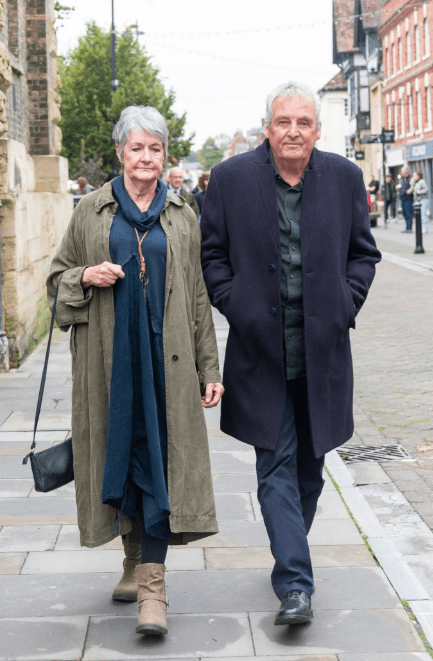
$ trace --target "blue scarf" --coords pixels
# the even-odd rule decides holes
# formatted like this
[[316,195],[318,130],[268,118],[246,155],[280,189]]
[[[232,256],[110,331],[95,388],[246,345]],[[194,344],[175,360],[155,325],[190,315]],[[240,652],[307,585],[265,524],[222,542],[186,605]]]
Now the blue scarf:
[[159,179],[157,182],[156,194],[146,212],[142,212],[129,195],[125,187],[123,175],[112,180],[112,185],[113,197],[122,209],[123,216],[127,222],[138,230],[143,232],[152,228],[154,224],[158,221],[166,199],[167,189],[164,183]]

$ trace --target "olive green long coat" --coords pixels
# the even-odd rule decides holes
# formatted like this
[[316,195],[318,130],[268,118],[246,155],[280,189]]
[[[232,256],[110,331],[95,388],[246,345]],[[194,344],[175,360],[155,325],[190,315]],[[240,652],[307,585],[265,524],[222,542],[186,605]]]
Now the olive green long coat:
[[[218,532],[215,513],[206,425],[201,403],[200,386],[220,381],[217,347],[210,305],[200,266],[200,232],[196,216],[180,197],[169,191],[160,219],[167,238],[167,259],[163,334],[168,440],[168,492],[171,511],[170,526],[175,536],[170,543],[184,543]],[[63,240],[52,262],[47,284],[49,303],[52,307],[57,286],[60,281],[56,320],[61,330],[66,331],[71,327],[71,344],[73,383],[72,396],[72,429],[76,494],[81,545],[95,548],[109,541],[119,533],[111,530],[118,514],[117,510],[101,503],[101,494],[105,461],[114,323],[113,287],[82,289],[81,280],[83,269],[109,260],[109,233],[117,207],[109,182],[99,190],[84,197],[75,210]],[[120,529],[121,534],[129,532],[132,523],[128,517],[123,517]]]

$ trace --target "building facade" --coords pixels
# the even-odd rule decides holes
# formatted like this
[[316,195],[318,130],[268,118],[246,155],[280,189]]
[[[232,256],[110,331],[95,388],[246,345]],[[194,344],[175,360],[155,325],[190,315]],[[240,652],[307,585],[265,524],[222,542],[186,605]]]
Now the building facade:
[[72,212],[72,196],[67,193],[68,161],[59,155],[61,147],[61,132],[57,125],[60,118],[60,98],[57,93],[60,83],[56,54],[56,39],[54,27],[54,0],[0,0],[0,256],[1,293],[0,304],[0,369],[8,369],[8,365],[16,366],[46,331],[49,314],[46,302],[45,281],[52,256],[61,239]]
[[354,151],[349,132],[349,109],[347,87],[347,81],[341,72],[340,72],[318,91],[319,96],[321,100],[321,137],[316,145],[319,149],[339,154],[348,158],[354,161]]
[[348,138],[358,159],[357,163],[363,171],[365,180],[371,175],[378,179],[382,165],[382,144],[361,144],[360,140],[374,131],[381,132],[382,114],[381,107],[377,108],[377,98],[381,102],[381,95],[375,95],[373,113],[371,90],[382,78],[382,51],[379,33],[381,14],[381,0],[333,0],[333,62],[339,66],[348,86]]
[[383,95],[386,127],[395,131],[395,144],[386,151],[387,166],[396,178],[403,163],[408,162],[411,171],[422,171],[430,191],[430,209],[432,209],[433,167],[432,87],[433,83],[433,46],[431,34],[433,23],[433,3],[416,0],[388,0],[383,3],[380,34],[382,39],[384,57],[383,70],[384,74]]

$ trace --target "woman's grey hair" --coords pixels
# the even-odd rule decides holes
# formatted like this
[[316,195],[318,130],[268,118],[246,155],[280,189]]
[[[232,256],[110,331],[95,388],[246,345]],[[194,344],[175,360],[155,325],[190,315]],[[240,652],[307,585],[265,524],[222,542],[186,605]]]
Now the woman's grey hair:
[[169,134],[166,122],[164,118],[157,109],[151,106],[139,105],[141,106],[129,106],[123,110],[118,121],[113,130],[112,137],[116,144],[119,148],[120,156],[123,156],[123,150],[132,129],[140,129],[144,130],[161,141],[163,145],[164,156],[164,160],[167,160],[168,150],[168,140]]
[[272,119],[273,105],[276,99],[281,98],[291,98],[300,97],[310,100],[314,103],[316,111],[316,125],[320,127],[320,113],[321,105],[319,96],[307,86],[300,83],[289,81],[289,82],[279,86],[272,91],[267,97],[266,102],[266,107],[265,126],[269,126]]

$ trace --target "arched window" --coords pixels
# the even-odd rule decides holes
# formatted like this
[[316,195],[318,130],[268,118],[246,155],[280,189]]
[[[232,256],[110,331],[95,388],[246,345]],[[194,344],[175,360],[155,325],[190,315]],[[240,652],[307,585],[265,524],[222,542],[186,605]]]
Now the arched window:
[[430,55],[430,45],[429,26],[428,19],[426,18],[425,17],[423,27],[424,25],[424,53],[425,57]]
[[411,66],[412,62],[412,53],[411,48],[412,50],[411,43],[411,36],[409,31],[407,31],[406,34],[406,42],[407,62],[407,67]]
[[421,50],[420,37],[420,33],[418,25],[416,26],[415,27],[415,58],[417,62],[421,59]]
[[403,67],[403,52],[402,41],[400,38],[398,41],[398,55],[399,53],[398,61],[398,65],[399,71],[402,71]]

